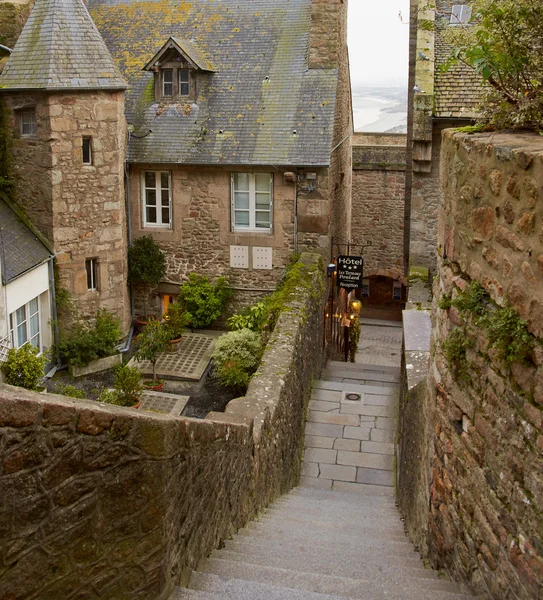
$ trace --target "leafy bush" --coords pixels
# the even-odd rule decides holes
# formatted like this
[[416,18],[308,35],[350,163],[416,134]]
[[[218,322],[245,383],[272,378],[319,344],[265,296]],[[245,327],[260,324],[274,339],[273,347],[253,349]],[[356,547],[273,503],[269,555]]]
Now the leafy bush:
[[360,337],[361,332],[360,321],[358,317],[355,317],[351,322],[349,329],[349,361],[354,363]]
[[218,319],[225,307],[232,294],[231,290],[227,288],[227,280],[223,277],[219,277],[214,285],[209,280],[207,277],[191,273],[188,280],[180,287],[179,302],[186,312],[188,321],[193,328],[204,328],[209,326]]
[[446,339],[442,343],[442,349],[448,366],[452,373],[460,379],[469,380],[468,367],[468,362],[466,356],[466,350],[472,344],[467,340],[465,332],[461,329],[457,328],[452,330]]
[[457,61],[461,61],[476,70],[488,85],[488,90],[483,107],[483,121],[502,129],[507,128],[526,128],[543,131],[543,3],[539,0],[474,0],[473,5],[473,16],[470,26],[449,27],[444,37],[454,48],[449,62],[445,68]]
[[223,335],[217,340],[213,356],[215,371],[221,385],[242,391],[246,389],[251,377],[258,367],[262,354],[261,335],[248,329],[240,329]]
[[240,313],[235,314],[228,319],[227,323],[231,331],[234,331],[242,329],[249,329],[253,331],[260,331],[262,328],[266,314],[265,302],[258,302],[258,303],[246,309]]
[[151,235],[147,235],[136,239],[128,250],[128,283],[135,285],[142,285],[144,289],[143,307],[145,316],[147,317],[147,310],[146,301],[150,288],[158,285],[164,276],[166,271],[166,261],[165,256],[159,245],[154,241]]
[[135,403],[131,401],[126,397],[125,397],[116,390],[103,389],[100,394],[99,398],[99,402],[120,406],[129,407],[133,406]]
[[143,392],[142,380],[142,376],[139,370],[135,367],[130,367],[127,365],[122,365],[115,368],[114,379],[114,389],[126,402],[125,406],[132,406],[139,401]]
[[488,319],[485,324],[488,336],[488,341],[498,352],[498,356],[508,364],[517,360],[521,360],[525,359],[534,347],[534,337],[528,332],[526,321],[522,320],[514,309],[509,305],[497,309]]
[[178,302],[170,304],[164,317],[166,327],[170,330],[170,339],[175,340],[181,337],[186,328],[188,319],[186,314]]
[[7,358],[5,362],[0,367],[5,377],[6,384],[18,386],[31,390],[36,390],[39,382],[45,375],[44,369],[47,361],[46,357],[43,355],[38,356],[38,349],[28,343],[17,349],[13,348],[8,351]]
[[83,399],[87,398],[85,391],[78,388],[72,385],[67,385],[59,389],[59,394],[74,398]]
[[486,306],[489,300],[489,296],[483,287],[479,282],[474,281],[461,292],[458,295],[451,303],[462,314],[470,312],[479,318],[483,318],[486,314]]
[[82,321],[77,321],[71,328],[69,332],[60,332],[59,351],[61,359],[69,365],[78,367],[85,366],[94,360],[116,354],[116,345],[122,334],[119,319],[114,315],[103,309],[97,313],[94,325],[90,325]]
[[151,320],[146,326],[144,330],[139,335],[136,341],[136,351],[133,357],[138,361],[142,361],[147,360],[151,362],[153,369],[153,380],[156,380],[156,363],[161,352],[165,350],[170,340],[171,335],[169,329],[157,320]]

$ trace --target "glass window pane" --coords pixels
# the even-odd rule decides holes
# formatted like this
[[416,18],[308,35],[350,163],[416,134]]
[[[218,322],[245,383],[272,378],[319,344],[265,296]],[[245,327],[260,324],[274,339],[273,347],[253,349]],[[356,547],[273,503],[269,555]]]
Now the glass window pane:
[[180,95],[187,96],[190,94],[190,87],[188,83],[181,83],[180,86]]
[[171,69],[164,69],[163,74],[163,79],[165,83],[172,83],[173,81],[173,70]]
[[164,188],[161,192],[161,196],[162,204],[163,207],[169,207],[169,190],[166,189],[165,191]]
[[149,223],[156,223],[157,221],[157,212],[156,207],[154,207],[148,206],[146,212],[146,221]]
[[163,207],[162,210],[162,224],[168,224],[169,222],[169,207]]
[[270,196],[269,194],[257,193],[255,199],[255,203],[256,209],[269,210],[270,206]]
[[30,315],[37,313],[39,309],[38,299],[37,297],[35,298],[29,302],[29,311]]
[[249,192],[249,174],[241,173],[235,173],[234,176],[234,189],[237,191],[244,191]]
[[26,322],[25,322],[20,325],[18,325],[17,330],[17,347],[21,346],[27,342],[27,337]]
[[156,181],[155,172],[151,172],[147,171],[149,172],[145,172],[145,187],[148,188],[154,188],[156,185]]
[[269,174],[256,174],[255,179],[255,185],[256,191],[265,192],[269,192],[270,190],[271,179]]
[[32,346],[34,346],[39,349],[40,347],[40,339],[39,332],[35,337],[31,338],[30,342]]
[[148,190],[146,190],[146,201],[147,205],[156,205],[156,190],[152,189]]
[[236,192],[235,195],[235,208],[238,209],[249,209],[249,193],[247,192]]
[[255,226],[261,228],[269,228],[270,226],[270,217],[269,212],[267,212],[257,211],[256,213]]
[[248,227],[249,225],[249,212],[247,211],[236,211],[235,214],[235,225],[238,226],[244,226]]
[[169,189],[169,173],[167,172],[161,172],[161,188],[166,189],[166,190]]
[[20,325],[20,324],[25,322],[26,318],[26,308],[23,304],[23,306],[16,310],[16,316],[17,324]]
[[179,70],[180,82],[189,82],[189,70],[187,69],[181,69]]
[[30,318],[30,336],[32,337],[36,336],[39,332],[39,316],[40,315],[36,314]]

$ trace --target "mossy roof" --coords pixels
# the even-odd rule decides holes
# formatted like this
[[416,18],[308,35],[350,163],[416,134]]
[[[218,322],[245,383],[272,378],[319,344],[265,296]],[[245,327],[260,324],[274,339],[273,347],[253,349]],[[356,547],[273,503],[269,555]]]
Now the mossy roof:
[[2,281],[5,285],[49,259],[50,253],[46,248],[8,205],[0,198],[0,257]]
[[435,60],[435,72],[434,83],[435,105],[434,116],[442,117],[477,118],[478,107],[481,102],[484,90],[481,77],[470,67],[460,62],[444,71],[441,67],[447,63],[452,50],[451,46],[444,41],[442,34],[447,28],[459,25],[450,25],[452,8],[453,4],[470,4],[469,0],[436,0]]
[[82,0],[37,0],[19,38],[0,76],[0,90],[23,90],[38,89],[47,90],[122,89],[126,88],[126,83],[91,18]]
[[[135,128],[129,142],[128,161],[142,163],[300,165],[329,165],[332,143],[337,81],[337,69],[308,69],[309,40],[311,20],[311,0],[144,0],[89,0],[89,10],[110,51],[129,83],[126,106],[127,121]],[[214,72],[197,72],[197,96],[195,101],[160,102],[154,99],[154,73],[142,70],[170,37],[191,42],[213,66]]]

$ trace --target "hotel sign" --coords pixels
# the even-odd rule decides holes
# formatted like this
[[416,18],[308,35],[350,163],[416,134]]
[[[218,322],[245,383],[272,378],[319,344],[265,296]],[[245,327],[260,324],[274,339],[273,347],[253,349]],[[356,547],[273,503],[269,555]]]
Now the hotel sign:
[[363,269],[364,261],[362,257],[354,256],[339,256],[337,264],[337,281],[338,287],[351,291],[362,287]]

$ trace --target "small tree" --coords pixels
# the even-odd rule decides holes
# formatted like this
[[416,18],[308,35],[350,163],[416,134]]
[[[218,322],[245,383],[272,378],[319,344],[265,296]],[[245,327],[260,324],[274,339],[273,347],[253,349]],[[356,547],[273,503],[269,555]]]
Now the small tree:
[[178,340],[183,334],[187,325],[187,317],[180,304],[175,302],[168,306],[168,308],[164,317],[166,327],[170,330],[170,340]]
[[39,350],[31,344],[27,343],[17,349],[13,348],[9,350],[6,361],[1,365],[1,369],[5,377],[6,383],[11,385],[18,386],[31,390],[36,390],[39,382],[44,376],[44,370],[47,360],[44,355],[38,356]]
[[150,235],[136,239],[131,247],[128,251],[128,284],[141,285],[144,287],[144,297],[143,304],[145,317],[147,318],[147,309],[146,300],[151,288],[156,287],[163,278],[166,271],[166,262],[164,253]]
[[231,290],[227,288],[227,280],[223,277],[219,277],[214,285],[212,284],[207,277],[191,273],[188,280],[180,287],[179,302],[186,312],[189,323],[194,328],[205,328],[212,324],[221,314],[232,294]]
[[164,352],[170,340],[170,330],[164,326],[157,320],[151,320],[137,338],[137,349],[134,357],[137,361],[150,360],[153,370],[153,380],[157,380],[156,373],[156,363],[161,352]]

